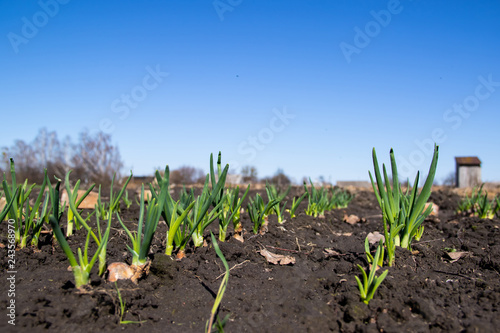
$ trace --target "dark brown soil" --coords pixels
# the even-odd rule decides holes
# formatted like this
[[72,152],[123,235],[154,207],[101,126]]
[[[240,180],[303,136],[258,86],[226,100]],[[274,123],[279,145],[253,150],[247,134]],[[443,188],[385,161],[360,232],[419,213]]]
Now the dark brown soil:
[[[231,316],[225,328],[227,332],[471,332],[498,332],[500,325],[500,219],[482,220],[478,218],[457,216],[454,212],[458,198],[455,194],[441,190],[433,193],[431,200],[441,206],[440,216],[426,219],[424,237],[413,246],[414,253],[398,248],[396,262],[368,306],[361,302],[354,276],[359,274],[356,264],[367,267],[364,250],[364,240],[368,232],[382,231],[380,212],[373,193],[360,191],[347,209],[328,212],[325,219],[315,219],[302,213],[296,218],[279,225],[274,215],[270,217],[268,234],[253,236],[248,215],[243,213],[243,224],[248,231],[243,244],[234,239],[219,244],[232,270],[219,314],[222,319],[227,313]],[[0,293],[1,319],[0,332],[34,332],[46,329],[61,332],[94,332],[111,330],[161,332],[203,332],[221,281],[223,266],[207,237],[208,247],[187,250],[187,257],[180,262],[163,255],[166,227],[163,222],[158,227],[151,253],[152,263],[150,274],[136,285],[128,281],[119,281],[118,285],[128,308],[123,320],[146,321],[141,324],[119,324],[119,309],[115,285],[100,277],[93,270],[91,287],[85,292],[75,289],[67,259],[57,243],[52,244],[51,234],[45,236],[40,250],[26,249],[16,251],[15,284],[16,326],[8,325],[7,309],[10,300],[6,278],[8,269],[7,248],[0,248],[3,281]],[[122,261],[130,262],[131,256],[125,246],[130,242],[116,220],[113,227],[107,253],[109,262]],[[264,248],[274,253],[295,257],[295,265],[278,266],[268,263],[258,251]],[[446,258],[444,247],[468,252],[467,256],[453,262]],[[137,222],[138,207],[134,205],[130,210],[122,210],[122,218],[130,224]],[[86,235],[82,229],[68,240],[74,249],[83,243]],[[343,214],[354,214],[367,220],[354,225],[342,222]],[[7,245],[7,223],[0,223],[0,243]],[[337,251],[337,255],[326,255],[325,248]]]

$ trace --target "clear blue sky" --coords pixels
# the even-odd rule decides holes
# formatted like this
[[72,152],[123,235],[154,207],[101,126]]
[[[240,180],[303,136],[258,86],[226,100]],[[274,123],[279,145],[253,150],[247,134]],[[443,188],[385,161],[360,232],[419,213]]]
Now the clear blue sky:
[[368,180],[368,170],[372,170],[371,149],[376,148],[381,162],[389,162],[389,148],[394,147],[402,175],[413,178],[418,168],[426,175],[431,157],[428,146],[437,139],[440,144],[440,158],[436,179],[440,181],[453,171],[455,156],[477,156],[483,161],[483,181],[500,181],[500,157],[498,153],[500,114],[500,1],[297,1],[231,0],[209,1],[41,1],[0,1],[0,92],[2,123],[0,146],[11,146],[16,138],[31,142],[41,127],[57,131],[59,139],[70,134],[73,138],[86,127],[91,133],[102,129],[111,134],[114,143],[119,146],[125,165],[137,175],[151,174],[156,167],[191,165],[208,171],[209,154],[222,150],[223,163],[229,163],[237,172],[243,164],[256,166],[260,177],[271,175],[279,168],[298,182],[305,176],[315,179],[322,175],[328,180]]

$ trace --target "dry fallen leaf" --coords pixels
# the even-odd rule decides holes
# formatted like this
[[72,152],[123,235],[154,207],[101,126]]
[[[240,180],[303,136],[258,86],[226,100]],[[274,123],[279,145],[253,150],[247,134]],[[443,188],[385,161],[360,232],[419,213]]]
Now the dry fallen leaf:
[[379,243],[380,240],[384,240],[384,235],[376,231],[377,232],[370,232],[366,237],[371,245]]
[[242,235],[238,233],[234,234],[232,238],[242,243],[244,242],[244,239]]
[[471,252],[446,252],[445,254],[450,260],[451,258],[450,263],[452,263],[458,261],[459,259],[463,257],[467,257],[470,253]]
[[268,262],[269,263],[282,265],[295,264],[295,258],[291,256],[288,256],[276,254],[270,252],[266,249],[260,249],[262,250],[258,251],[261,255],[265,257]]
[[357,216],[352,214],[348,216],[345,213],[343,221],[352,225],[353,225],[361,221],[361,219]]

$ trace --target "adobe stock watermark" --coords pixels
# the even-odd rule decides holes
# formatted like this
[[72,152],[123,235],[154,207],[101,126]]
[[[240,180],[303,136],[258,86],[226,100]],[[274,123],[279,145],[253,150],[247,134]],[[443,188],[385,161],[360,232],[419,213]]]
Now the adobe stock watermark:
[[[290,125],[292,120],[295,119],[296,115],[288,111],[285,105],[282,110],[275,108],[271,111],[274,115],[269,121],[268,126],[261,129],[254,135],[250,135],[244,140],[239,143],[237,147],[237,152],[243,158],[238,161],[231,160],[228,164],[237,171],[242,165],[247,164],[255,160],[259,152],[265,150],[274,140],[277,134],[283,132],[286,127]],[[242,161],[243,159],[243,163],[239,163]]]
[[17,272],[16,265],[15,237],[15,219],[9,219],[7,223],[8,227],[8,241],[7,268],[7,275],[6,279],[7,287],[7,295],[8,299],[7,304],[7,312],[8,324],[15,326],[16,324],[16,276]]
[[22,24],[20,34],[12,32],[7,33],[7,37],[15,53],[19,53],[19,46],[23,44],[27,44],[30,40],[37,36],[39,30],[47,25],[51,18],[53,18],[59,13],[60,5],[67,5],[71,0],[39,0],[38,5],[42,9],[33,14],[31,18],[28,18],[24,16],[21,18]]
[[352,44],[345,42],[341,42],[339,46],[348,64],[351,63],[353,54],[358,54],[371,43],[372,39],[376,37],[381,33],[382,29],[386,27],[391,23],[393,16],[401,13],[404,9],[399,0],[389,0],[387,3],[387,8],[378,11],[372,10],[369,14],[374,18],[365,24],[363,29],[357,26],[353,27],[355,33]]
[[[481,76],[477,77],[479,82],[476,86],[473,93],[465,97],[461,103],[454,103],[451,108],[446,109],[442,117],[445,123],[455,131],[461,127],[464,119],[467,119],[478,110],[482,102],[490,98],[500,85],[500,81],[494,81],[491,73],[487,77]],[[432,130],[430,136],[421,140],[415,140],[414,142],[417,148],[411,152],[407,158],[402,157],[398,161],[398,167],[401,166],[400,172],[405,178],[415,174],[417,169],[423,162],[426,156],[432,156],[434,149],[434,143],[439,145],[445,142],[448,138],[446,128],[438,127]]]
[[[129,93],[121,94],[120,98],[113,100],[111,104],[111,111],[118,115],[118,120],[123,121],[129,117],[131,110],[139,107],[140,103],[146,99],[148,95],[148,93],[156,89],[164,80],[169,74],[169,73],[161,71],[159,64],[154,69],[148,65],[145,69],[147,73],[143,78],[140,84],[137,85],[132,88]],[[102,118],[99,123],[99,127],[102,132],[109,134],[115,130],[115,121],[110,118]]]
[[243,1],[244,0],[214,0],[212,4],[221,22],[222,21],[224,20],[224,13],[228,11],[231,12],[233,11],[235,7],[239,6]]

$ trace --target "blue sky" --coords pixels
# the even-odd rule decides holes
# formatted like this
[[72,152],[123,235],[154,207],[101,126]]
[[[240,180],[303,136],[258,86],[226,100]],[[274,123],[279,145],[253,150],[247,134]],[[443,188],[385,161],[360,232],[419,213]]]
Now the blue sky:
[[427,173],[431,158],[430,147],[437,140],[441,148],[436,178],[439,182],[455,169],[454,156],[478,156],[482,161],[483,181],[500,181],[500,158],[497,152],[500,114],[500,1],[266,1],[234,0],[200,1],[40,1],[0,1],[0,73],[0,95],[3,125],[0,146],[11,146],[16,138],[31,142],[41,127],[57,131],[59,138],[69,135],[74,137],[85,128],[92,132],[105,130],[119,147],[125,166],[137,175],[151,174],[156,167],[191,165],[208,171],[209,154],[222,151],[223,163],[229,163],[235,172],[245,165],[255,165],[260,177],[272,175],[279,168],[298,182],[305,176],[330,180],[368,180],[368,170],[372,170],[371,149],[376,147],[380,162],[388,163],[390,147],[394,148],[402,176],[413,178],[417,170]]

